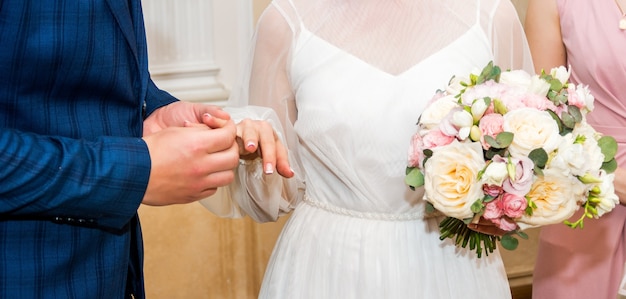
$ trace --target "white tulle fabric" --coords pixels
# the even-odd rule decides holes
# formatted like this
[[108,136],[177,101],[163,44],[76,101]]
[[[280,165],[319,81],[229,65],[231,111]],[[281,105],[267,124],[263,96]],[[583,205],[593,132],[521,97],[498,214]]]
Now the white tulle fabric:
[[419,115],[436,90],[444,88],[453,74],[465,74],[482,67],[492,60],[502,67],[532,71],[532,64],[520,22],[509,0],[436,0],[414,1],[378,0],[275,0],[261,16],[255,37],[255,47],[241,84],[234,90],[228,109],[235,119],[249,118],[270,120],[289,147],[296,178],[286,180],[277,175],[263,175],[261,161],[242,162],[238,170],[238,181],[202,202],[208,209],[223,217],[249,216],[260,222],[273,221],[287,213],[291,214],[271,257],[260,294],[261,298],[508,298],[510,294],[504,268],[497,252],[481,259],[438,239],[438,218],[424,219],[422,192],[409,190],[404,182],[408,145]]

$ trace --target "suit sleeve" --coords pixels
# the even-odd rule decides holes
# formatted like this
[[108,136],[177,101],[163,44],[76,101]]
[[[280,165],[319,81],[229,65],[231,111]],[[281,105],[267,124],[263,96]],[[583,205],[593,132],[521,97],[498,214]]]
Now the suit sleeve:
[[101,137],[93,141],[80,140],[62,137],[45,136],[8,129],[0,129],[0,200],[0,218],[72,217],[93,222],[95,226],[116,229],[120,229],[135,215],[144,195],[150,172],[150,160],[147,147],[142,139],[126,137]]
[[160,108],[167,105],[179,100],[167,92],[158,88],[155,84],[152,79],[149,79],[148,86],[147,94],[145,104],[146,102],[146,109],[144,118],[146,118],[155,111]]

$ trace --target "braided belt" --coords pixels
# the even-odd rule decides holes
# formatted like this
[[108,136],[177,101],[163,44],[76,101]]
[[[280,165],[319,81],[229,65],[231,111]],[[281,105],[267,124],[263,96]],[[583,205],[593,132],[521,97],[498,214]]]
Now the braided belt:
[[373,220],[392,221],[408,221],[420,219],[424,219],[424,212],[402,213],[397,214],[391,213],[362,212],[339,207],[328,203],[320,202],[316,200],[312,199],[305,194],[302,201],[310,206],[324,210],[329,212],[335,214],[357,218]]

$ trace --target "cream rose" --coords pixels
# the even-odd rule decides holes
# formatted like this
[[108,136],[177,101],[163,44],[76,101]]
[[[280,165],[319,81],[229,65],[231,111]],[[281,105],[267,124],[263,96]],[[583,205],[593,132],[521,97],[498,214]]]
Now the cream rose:
[[548,112],[544,111],[539,111],[532,108],[522,108],[516,110],[510,111],[504,115],[503,127],[504,131],[513,133],[514,137],[512,142],[508,149],[510,153],[513,157],[527,156],[533,149],[542,148],[549,154],[558,147],[561,141],[558,125]]
[[527,197],[535,203],[536,207],[532,216],[522,215],[517,221],[522,229],[538,226],[553,224],[561,222],[569,218],[579,207],[584,198],[585,185],[573,176],[563,175],[560,171],[553,169],[546,169],[543,176],[538,176],[533,184]]
[[460,107],[459,106],[456,99],[451,95],[447,95],[440,98],[428,105],[421,115],[419,122],[423,129],[429,130],[434,128],[438,126],[441,122],[449,113],[452,109]]
[[479,142],[465,143],[461,143],[455,140],[451,144],[435,149],[432,156],[428,159],[424,168],[425,180],[424,188],[425,192],[424,199],[432,203],[435,208],[446,215],[460,219],[464,219],[474,217],[470,207],[476,200],[483,197],[482,186],[482,182],[477,179],[479,171],[485,167],[485,163],[482,152],[482,147]]

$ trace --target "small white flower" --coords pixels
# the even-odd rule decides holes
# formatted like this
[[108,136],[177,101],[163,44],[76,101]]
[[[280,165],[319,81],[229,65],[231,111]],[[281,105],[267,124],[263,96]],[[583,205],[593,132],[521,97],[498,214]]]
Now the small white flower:
[[531,77],[530,84],[528,87],[528,92],[542,96],[547,96],[547,94],[550,89],[550,85],[546,80],[542,79],[537,75]]
[[473,125],[473,118],[470,113],[463,109],[459,109],[459,110],[452,113],[450,121],[454,126],[458,128],[458,135],[459,139],[464,140],[469,136],[471,129]]
[[601,171],[600,178],[602,179],[602,183],[599,185],[601,192],[598,196],[600,202],[596,205],[596,209],[598,213],[596,217],[600,217],[606,213],[614,209],[617,204],[619,204],[619,197],[615,194],[614,183],[614,173],[607,175],[605,171]]
[[484,172],[482,178],[483,182],[489,185],[501,186],[504,181],[508,176],[507,163],[504,161],[492,161],[487,167]]
[[550,74],[553,78],[558,79],[562,84],[566,84],[568,81],[571,74],[571,70],[569,70],[563,66],[559,66],[551,69]]

